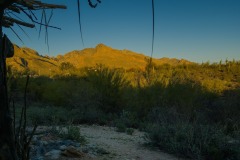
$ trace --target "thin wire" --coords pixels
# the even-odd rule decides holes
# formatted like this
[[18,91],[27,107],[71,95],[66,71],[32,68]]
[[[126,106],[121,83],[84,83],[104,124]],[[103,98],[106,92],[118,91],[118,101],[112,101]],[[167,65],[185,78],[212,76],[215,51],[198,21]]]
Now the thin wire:
[[[31,39],[29,36],[22,27],[18,24],[16,24],[28,38]],[[16,15],[10,12],[6,12],[7,15],[11,18],[13,17],[10,15],[11,13],[14,17]]]
[[18,32],[14,32],[16,31],[11,27],[9,27],[11,30],[17,37],[24,45],[24,42],[23,41],[17,33]]
[[84,44],[82,31],[81,21],[81,17],[80,13],[81,15],[80,10],[80,0],[77,0],[78,10],[78,14],[79,26],[81,37],[82,43],[84,47]]
[[40,27],[39,32],[38,39],[40,39],[41,29],[42,31],[42,26],[43,22],[42,24],[43,20],[43,18],[44,14],[42,9],[41,21],[40,22]]
[[152,58],[154,49],[154,36],[155,26],[155,22],[154,9],[154,0],[152,0],[152,23],[153,21],[152,28],[153,26],[152,30],[153,28],[152,33],[152,45],[151,56],[151,60],[152,62]]

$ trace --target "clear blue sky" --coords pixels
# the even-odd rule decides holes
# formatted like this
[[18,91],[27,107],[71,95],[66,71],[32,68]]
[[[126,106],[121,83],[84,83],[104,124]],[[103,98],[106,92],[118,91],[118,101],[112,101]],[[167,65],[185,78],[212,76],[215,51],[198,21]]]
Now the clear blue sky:
[[[39,40],[38,35],[39,26],[35,29],[25,29],[29,33],[30,39],[26,36],[16,26],[15,29],[23,39],[24,43],[23,45],[10,30],[4,30],[12,41],[18,45],[30,47],[38,51],[40,54],[54,56],[74,50],[80,50],[87,47],[94,47],[99,43],[103,43],[114,48],[121,49],[127,49],[147,55],[151,55],[152,19],[151,0],[102,0],[102,3],[95,9],[90,8],[86,0],[81,0],[81,13],[83,37],[85,45],[82,45],[80,36],[77,12],[77,4],[76,0],[53,0],[44,2],[63,4],[67,5],[68,10],[55,10],[51,24],[62,28],[62,30],[49,29],[49,38],[50,50],[48,54],[47,46],[44,41],[44,33],[43,31]],[[228,60],[236,59],[240,61],[240,0],[155,0],[155,40],[153,57],[158,58],[164,57],[177,58],[182,58],[197,62],[207,61],[214,62],[228,58]]]

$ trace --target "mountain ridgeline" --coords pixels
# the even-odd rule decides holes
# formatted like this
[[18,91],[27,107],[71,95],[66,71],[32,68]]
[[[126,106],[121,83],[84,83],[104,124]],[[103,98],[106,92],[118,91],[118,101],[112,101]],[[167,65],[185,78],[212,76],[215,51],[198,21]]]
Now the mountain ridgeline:
[[[106,66],[110,68],[120,68],[128,70],[131,69],[137,69],[144,70],[147,63],[147,61],[150,57],[132,51],[126,50],[117,50],[103,44],[99,44],[94,48],[87,48],[82,50],[78,50],[72,51],[63,55],[59,55],[55,57],[43,56],[38,54],[38,52],[32,49],[23,47],[23,48],[16,45],[14,47],[15,52],[13,57],[7,60],[7,64],[15,70],[23,72],[27,69],[39,75],[48,75],[52,72],[56,72],[60,69],[62,64],[69,64],[75,68],[79,69],[80,68],[92,68],[97,64],[101,64]],[[167,64],[172,65],[189,64],[193,63],[186,60],[180,59],[182,60],[166,58],[157,59],[153,59],[154,64],[158,65]]]

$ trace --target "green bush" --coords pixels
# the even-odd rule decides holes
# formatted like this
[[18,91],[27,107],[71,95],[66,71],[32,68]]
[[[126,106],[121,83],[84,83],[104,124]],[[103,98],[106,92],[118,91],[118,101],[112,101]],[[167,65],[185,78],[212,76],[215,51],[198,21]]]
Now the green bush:
[[86,143],[86,138],[81,135],[80,128],[76,126],[74,126],[70,124],[71,125],[69,125],[65,127],[61,126],[62,127],[53,127],[51,131],[51,132],[64,139],[67,139],[76,141],[81,143],[84,144]]
[[[98,124],[102,125],[111,124],[111,120],[112,121],[118,117],[114,114],[109,114],[105,113],[99,109],[97,108],[92,107],[80,108],[76,108],[70,109],[65,107],[61,107],[47,106],[43,107],[41,103],[37,105],[35,103],[35,106],[27,108],[27,117],[29,124],[48,125],[56,125],[67,124],[70,122],[74,124]],[[16,108],[16,116],[18,120],[19,118],[21,113],[21,109],[18,105]]]
[[[73,113],[73,112],[66,109],[67,108],[49,106],[43,107],[37,106],[33,106],[35,107],[31,107],[27,108],[27,112],[29,123],[34,123],[40,125],[55,125],[65,123],[67,123],[72,120],[69,118]],[[16,111],[18,112],[20,111]],[[19,114],[21,113],[17,113]]]
[[90,82],[92,85],[97,91],[99,106],[104,112],[111,113],[117,112],[121,111],[124,102],[122,100],[122,90],[123,88],[128,86],[129,82],[125,79],[123,73],[120,71],[115,69],[111,69],[106,67],[102,65],[97,65],[95,70],[89,70],[87,73],[87,78]]
[[74,70],[77,68],[74,67],[72,63],[68,62],[62,62],[59,67],[59,68],[61,71],[68,70]]
[[125,124],[120,122],[119,122],[117,123],[116,124],[116,131],[119,132],[125,132],[126,130],[127,129]]
[[132,128],[128,128],[127,127],[126,132],[128,135],[133,135],[134,131],[134,129]]
[[174,124],[165,123],[159,124],[153,124],[148,126],[147,131],[148,132],[147,136],[151,141],[152,144],[159,147],[159,148],[178,155],[189,158],[194,159],[223,159],[221,160],[228,159],[238,159],[240,155],[240,144],[238,140],[233,144],[229,144],[229,137],[223,133],[223,131],[219,128],[207,125],[197,125],[185,123],[179,123]]
[[62,138],[74,140],[82,143],[86,143],[86,139],[81,135],[80,128],[73,126],[70,125],[70,126],[65,127],[67,128],[67,132],[64,132],[60,133],[60,135]]

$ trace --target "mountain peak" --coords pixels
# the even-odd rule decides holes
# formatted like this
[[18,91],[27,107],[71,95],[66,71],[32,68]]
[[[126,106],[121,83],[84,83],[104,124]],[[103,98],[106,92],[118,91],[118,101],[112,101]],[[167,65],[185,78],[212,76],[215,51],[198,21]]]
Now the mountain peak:
[[[57,71],[62,62],[68,62],[77,68],[93,67],[97,64],[102,64],[108,67],[113,68],[136,69],[140,69],[144,70],[146,63],[146,56],[142,54],[136,53],[132,51],[126,50],[120,50],[109,47],[104,44],[100,43],[94,48],[88,48],[83,50],[70,52],[64,55],[60,55],[55,58],[51,58],[37,54],[37,52],[29,48],[25,48],[15,47],[15,54],[13,58],[7,58],[8,64],[19,70],[24,69],[24,64],[28,63],[28,67],[37,73],[41,70],[40,74],[46,74],[44,75],[50,74],[50,70],[53,71]],[[169,58],[163,58],[157,59],[153,58],[153,62],[157,65],[167,64],[174,65],[187,64],[192,63],[185,60],[181,60]]]
[[94,48],[99,49],[112,49],[112,48],[102,43],[100,43]]

